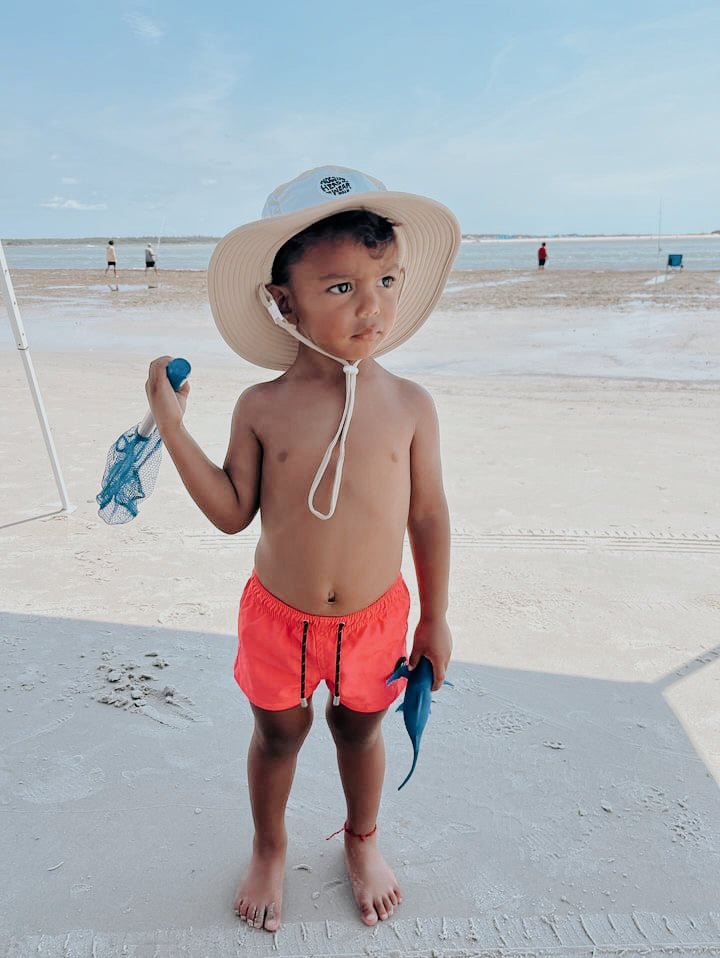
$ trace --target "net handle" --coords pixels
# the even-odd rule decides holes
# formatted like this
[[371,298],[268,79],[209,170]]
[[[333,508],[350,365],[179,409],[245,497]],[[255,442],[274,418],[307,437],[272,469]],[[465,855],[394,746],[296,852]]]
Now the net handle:
[[[166,372],[171,385],[176,393],[180,389],[190,374],[191,369],[191,365],[186,359],[178,357],[171,360],[166,367]],[[138,426],[138,435],[148,438],[155,427],[155,421],[152,414],[149,410],[145,417]]]

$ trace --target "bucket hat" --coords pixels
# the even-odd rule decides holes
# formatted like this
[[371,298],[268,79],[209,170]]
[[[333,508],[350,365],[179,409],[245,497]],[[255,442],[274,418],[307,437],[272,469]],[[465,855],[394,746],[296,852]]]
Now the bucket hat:
[[266,368],[284,370],[293,364],[299,345],[291,333],[270,319],[265,288],[271,281],[272,264],[279,249],[292,237],[319,220],[346,210],[366,209],[397,223],[396,231],[405,275],[395,325],[374,355],[379,357],[407,340],[426,321],[441,294],[460,242],[460,226],[451,211],[432,199],[413,194],[388,191],[381,181],[358,171],[338,166],[324,166],[305,172],[274,190],[265,204],[261,219],[234,229],[219,242],[214,251],[208,269],[208,291],[212,313],[221,334],[231,348],[251,363]]

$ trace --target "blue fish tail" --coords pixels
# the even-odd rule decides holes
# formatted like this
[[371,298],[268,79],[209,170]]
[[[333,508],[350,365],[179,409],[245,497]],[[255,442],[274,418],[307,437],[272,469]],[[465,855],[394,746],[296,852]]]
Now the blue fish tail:
[[419,749],[414,749],[414,755],[413,760],[410,771],[406,777],[398,788],[398,791],[402,789],[407,783],[413,774],[416,766],[419,754]]

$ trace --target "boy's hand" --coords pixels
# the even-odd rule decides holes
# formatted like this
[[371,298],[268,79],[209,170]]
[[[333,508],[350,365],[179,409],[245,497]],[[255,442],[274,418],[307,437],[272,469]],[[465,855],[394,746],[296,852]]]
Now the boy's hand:
[[156,358],[150,365],[147,382],[145,387],[151,411],[161,434],[166,430],[179,426],[182,422],[190,389],[190,385],[187,380],[178,391],[173,390],[167,375],[166,368],[173,357],[167,356]]
[[412,670],[423,655],[432,663],[434,677],[432,691],[436,691],[442,687],[452,649],[452,637],[447,623],[444,617],[438,620],[421,619],[415,631],[412,651],[409,660],[409,666]]

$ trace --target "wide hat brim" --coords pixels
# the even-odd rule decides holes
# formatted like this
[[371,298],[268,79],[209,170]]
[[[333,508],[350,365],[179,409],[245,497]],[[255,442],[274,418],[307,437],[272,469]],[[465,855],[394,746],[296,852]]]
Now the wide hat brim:
[[401,262],[405,275],[399,301],[396,321],[391,331],[374,355],[379,356],[395,348],[412,336],[427,319],[442,293],[461,240],[460,227],[453,213],[440,203],[425,197],[400,192],[378,191],[347,196],[282,216],[268,217],[237,228],[224,237],[214,250],[208,269],[208,292],[213,317],[224,339],[235,352],[253,364],[269,369],[286,370],[296,359],[298,341],[274,324],[260,297],[260,287],[270,284],[272,264],[279,249],[293,236],[315,222],[342,211],[364,209],[385,217],[395,223],[401,251]]

